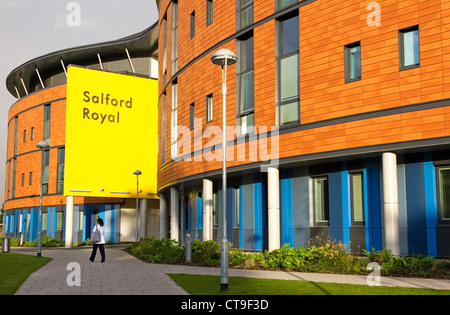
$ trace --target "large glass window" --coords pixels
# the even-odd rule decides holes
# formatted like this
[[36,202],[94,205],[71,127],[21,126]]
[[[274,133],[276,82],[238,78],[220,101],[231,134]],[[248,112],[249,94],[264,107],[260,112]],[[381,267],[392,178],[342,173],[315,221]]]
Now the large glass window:
[[252,33],[239,40],[239,71],[238,77],[239,89],[239,102],[237,124],[240,128],[240,134],[245,134],[253,131],[254,121],[254,40]]
[[49,105],[45,105],[44,108],[44,141],[46,141],[49,145],[50,143],[50,128],[51,110],[51,106]]
[[172,74],[174,74],[177,72],[178,54],[178,5],[177,1],[173,1],[172,4]]
[[450,167],[445,167],[438,168],[439,193],[439,214],[438,216],[440,223],[450,224]]
[[61,148],[59,149],[58,150],[57,171],[57,193],[62,193],[64,190],[64,176],[65,156],[65,148]]
[[253,23],[253,0],[239,0],[240,2],[239,18],[240,28],[243,28]]
[[44,150],[42,154],[43,154],[43,164],[42,190],[43,194],[48,194],[49,173],[49,156],[50,151],[48,150]]
[[293,122],[299,122],[299,109],[300,101],[299,78],[299,22],[298,15],[293,16],[289,16],[277,22],[278,32],[278,83],[279,97],[278,101],[279,111],[279,125],[281,125]]
[[277,8],[280,9],[287,6],[298,2],[300,0],[276,0],[277,4]]
[[346,66],[345,78],[346,82],[350,82],[362,79],[361,78],[361,51],[360,42],[358,42],[345,46],[345,68]]
[[329,207],[328,184],[328,176],[317,177],[313,178],[313,189],[314,223],[315,226],[328,226],[329,220]]
[[420,65],[420,59],[419,36],[419,31],[418,26],[414,26],[406,29],[400,30],[399,33],[400,70],[402,70],[416,67]]
[[177,142],[178,138],[177,127],[177,84],[173,82],[172,87],[172,92],[171,113],[171,157],[172,159],[176,159],[177,155]]
[[364,225],[364,201],[363,178],[363,173],[351,173],[350,176],[351,201],[352,221],[352,225]]

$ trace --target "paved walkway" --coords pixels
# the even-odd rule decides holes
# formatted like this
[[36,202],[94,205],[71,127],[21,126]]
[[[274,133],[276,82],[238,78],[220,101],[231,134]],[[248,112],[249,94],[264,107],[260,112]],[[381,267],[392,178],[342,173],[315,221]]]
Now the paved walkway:
[[[92,249],[91,247],[70,249],[60,248],[43,248],[42,256],[54,258],[51,262],[31,275],[23,284],[15,294],[19,295],[54,295],[58,294],[71,295],[97,294],[104,295],[185,295],[189,294],[171,280],[167,273],[174,273],[214,275],[220,276],[220,268],[216,268],[155,264],[145,263],[124,252],[121,247],[113,246],[106,246],[106,263],[100,263],[100,255],[98,251],[95,262],[91,263],[88,259]],[[358,276],[291,272],[271,271],[243,270],[229,268],[229,276],[281,279],[344,283],[367,285],[367,276]],[[438,289],[450,290],[450,280],[399,278],[381,277],[381,285]],[[73,277],[77,269],[70,266],[71,261],[79,264],[80,276],[80,286],[70,286],[67,284],[77,279]],[[36,255],[36,248],[11,248],[11,252],[19,252]]]

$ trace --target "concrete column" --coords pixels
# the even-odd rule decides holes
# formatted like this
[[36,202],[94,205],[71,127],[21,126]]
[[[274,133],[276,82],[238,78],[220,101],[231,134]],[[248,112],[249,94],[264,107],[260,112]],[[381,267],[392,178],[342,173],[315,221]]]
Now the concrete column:
[[65,248],[73,248],[73,228],[74,206],[74,196],[67,196],[66,199],[66,208],[65,229]]
[[165,193],[160,193],[159,197],[160,199],[160,239],[167,238],[169,237],[168,232],[168,219],[167,202],[167,198]]
[[202,196],[203,200],[203,241],[213,240],[213,205],[213,182],[207,179],[203,179],[203,192]]
[[140,201],[140,226],[139,231],[138,238],[145,238],[147,235],[147,199],[142,198]]
[[384,217],[385,239],[385,248],[391,250],[393,254],[399,256],[400,254],[399,229],[399,215],[398,192],[397,169],[397,165],[396,154],[391,152],[386,152],[382,154],[383,189],[384,203]]
[[279,189],[279,169],[272,167],[267,168],[268,180],[268,250],[271,251],[280,248],[280,212]]
[[179,236],[179,193],[178,188],[174,187],[170,187],[171,201],[171,220],[170,225],[171,223],[170,232],[170,238],[176,240],[176,241],[180,241]]

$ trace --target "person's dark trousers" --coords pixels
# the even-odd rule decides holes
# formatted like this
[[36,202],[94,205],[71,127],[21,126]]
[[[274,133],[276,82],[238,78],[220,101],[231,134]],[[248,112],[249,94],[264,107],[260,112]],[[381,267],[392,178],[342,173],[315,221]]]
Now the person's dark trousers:
[[96,255],[97,249],[98,247],[102,258],[101,262],[103,262],[105,261],[105,257],[104,244],[93,244],[93,248],[90,259],[89,259],[92,263],[94,260]]

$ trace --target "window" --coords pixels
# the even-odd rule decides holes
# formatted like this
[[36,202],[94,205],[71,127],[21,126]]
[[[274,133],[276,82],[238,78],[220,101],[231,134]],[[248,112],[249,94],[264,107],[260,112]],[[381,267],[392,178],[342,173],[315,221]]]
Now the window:
[[195,38],[195,11],[193,11],[190,16],[190,38],[191,40],[194,36]]
[[167,94],[163,93],[162,98],[162,134],[161,132],[162,143],[161,148],[162,164],[165,164],[166,160],[166,95]]
[[299,1],[297,0],[277,0],[277,8],[280,9],[285,7],[291,4],[297,3]]
[[27,142],[26,141],[26,130],[23,130],[23,143]]
[[314,218],[314,226],[328,226],[329,220],[329,211],[328,188],[328,177],[326,176],[319,177],[313,178],[313,206],[314,210],[313,214]]
[[33,173],[31,172],[29,172],[29,185],[32,185],[32,181]]
[[30,140],[34,140],[34,127],[32,127],[30,131]]
[[44,106],[44,138],[43,140],[50,144],[50,127],[51,111],[51,107],[49,104]]
[[11,188],[12,194],[12,198],[15,198],[16,181],[16,168],[17,160],[15,157],[13,160],[13,164],[12,181],[12,190]]
[[345,58],[345,82],[347,83],[359,80],[361,79],[361,57],[360,42],[359,42],[348,45],[344,47]]
[[[63,230],[64,218],[64,213],[61,211],[57,211],[56,214],[56,231],[61,231]],[[98,219],[98,218],[99,217],[95,218]]]
[[174,159],[177,157],[177,142],[178,138],[177,127],[177,84],[173,82],[172,87],[172,91],[171,112],[171,158]]
[[41,218],[42,222],[41,220],[42,231],[47,231],[48,227],[47,225],[48,221],[48,213],[46,212],[42,212]]
[[177,72],[178,54],[178,4],[175,0],[172,3],[172,74],[174,74]]
[[420,66],[420,60],[419,37],[419,31],[418,26],[408,28],[399,31],[399,42],[400,64],[400,70],[404,70]]
[[240,1],[239,12],[238,16],[239,20],[238,22],[239,24],[239,28],[243,28],[253,23],[253,0],[237,0]]
[[25,175],[26,174],[22,173],[21,180],[21,186],[24,186],[25,179]]
[[191,103],[193,104],[190,104],[190,130],[194,130],[195,126],[195,103]]
[[57,171],[57,193],[62,193],[64,190],[64,176],[65,156],[65,148],[61,148],[59,149],[58,150]]
[[168,64],[167,57],[167,17],[168,16],[164,15],[162,20],[163,36],[163,58],[162,73],[163,85],[167,84],[166,83],[167,77],[167,62]]
[[351,173],[350,176],[351,201],[352,225],[364,225],[364,200],[363,177],[363,173],[359,172],[360,173]]
[[238,112],[237,125],[240,129],[239,133],[243,135],[252,132],[254,124],[254,39],[252,33],[245,38],[241,38],[238,42],[240,59],[239,57],[239,72],[238,76],[239,92]]
[[206,96],[206,123],[208,123],[212,121],[213,119],[213,96],[214,95],[210,94]]
[[14,155],[17,155],[17,149],[18,133],[18,117],[17,115],[14,119]]
[[439,202],[438,219],[441,224],[450,224],[450,165],[445,167],[441,167],[437,168],[438,176],[438,184]]
[[206,26],[208,26],[213,23],[213,1],[211,0],[207,0],[206,3]]
[[49,150],[44,150],[42,154],[43,154],[43,168],[44,166],[42,173],[43,171],[42,184],[42,193],[44,194],[48,194],[49,173]]
[[299,90],[299,19],[297,14],[286,18],[277,22],[278,32],[278,49],[277,53],[278,75],[278,87],[279,125],[295,122],[299,122],[300,91]]

